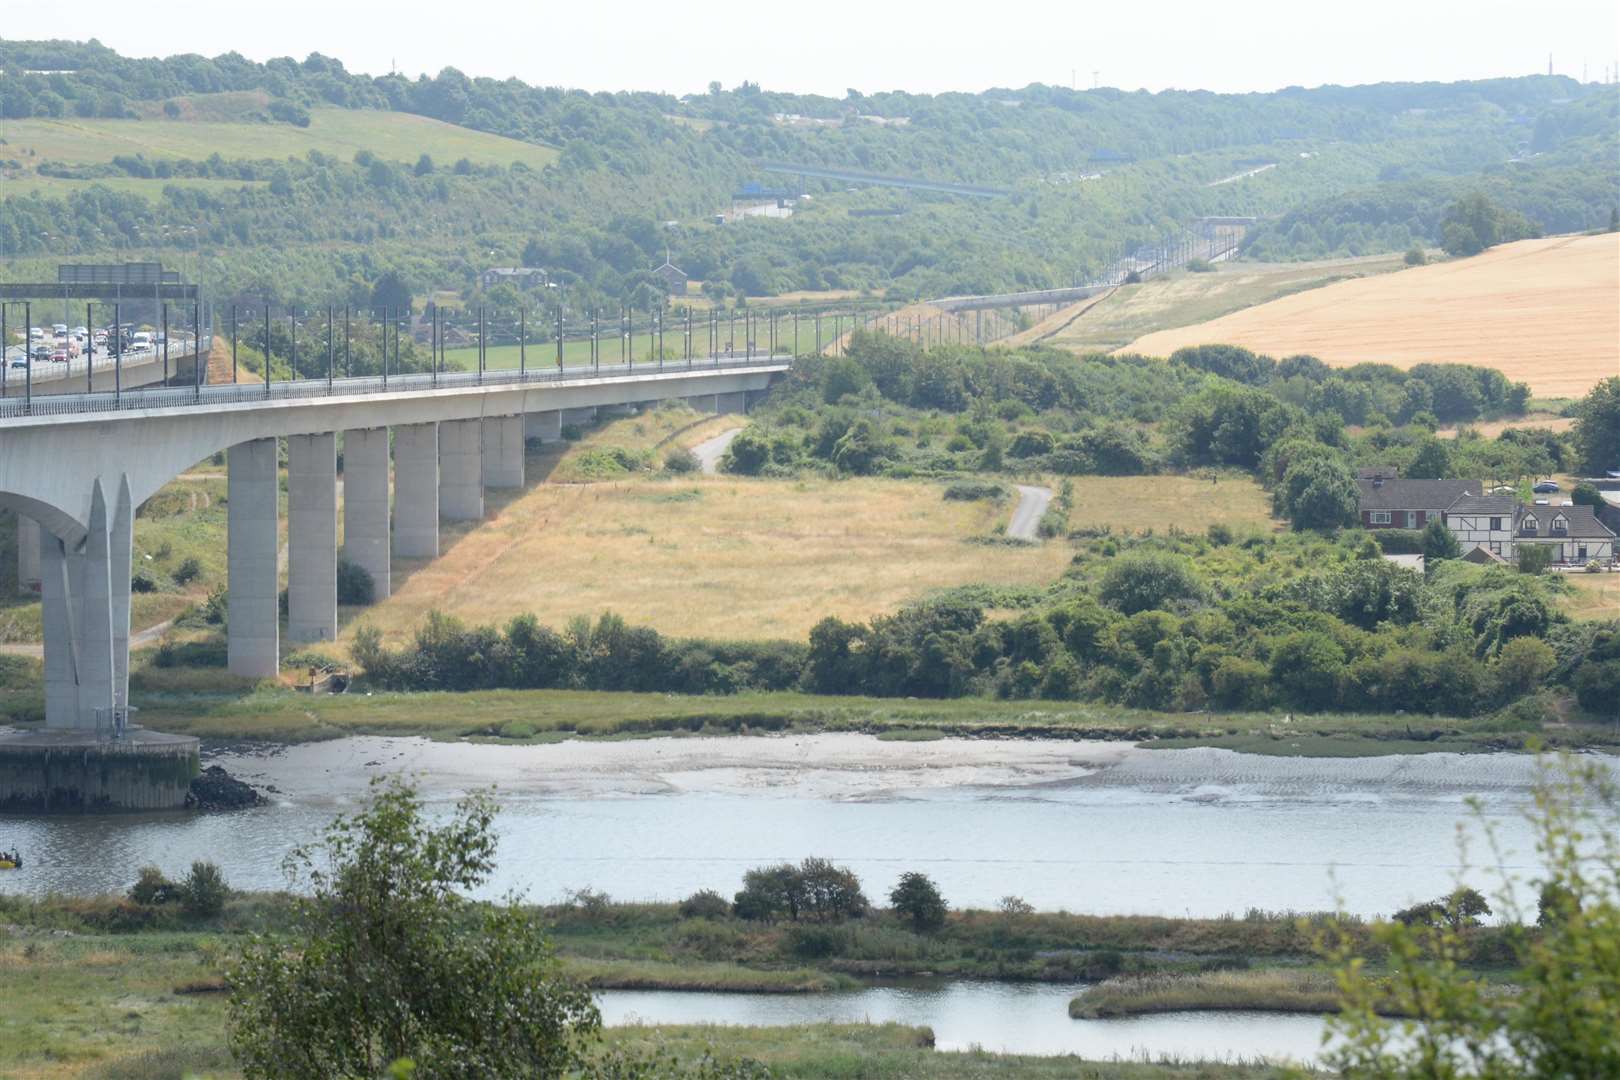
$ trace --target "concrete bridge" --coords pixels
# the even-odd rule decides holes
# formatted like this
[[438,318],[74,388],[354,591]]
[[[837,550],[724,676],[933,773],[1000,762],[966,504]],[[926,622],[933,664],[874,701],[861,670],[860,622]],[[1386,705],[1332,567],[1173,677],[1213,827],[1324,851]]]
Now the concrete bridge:
[[740,411],[792,362],[777,356],[529,372],[443,373],[150,389],[131,394],[82,393],[0,400],[0,505],[20,514],[20,557],[36,552],[43,611],[47,735],[103,736],[127,715],[133,518],[140,504],[192,465],[224,449],[228,464],[228,665],[237,676],[272,679],[279,671],[278,462],[285,438],[288,482],[288,638],[294,642],[333,640],[337,634],[336,572],[339,547],[336,455],[340,431],[344,452],[343,553],[373,576],[379,598],[389,595],[392,557],[437,557],[440,522],[480,519],[486,489],[523,486],[525,438],[558,439],[565,413],[682,398],[707,411]]

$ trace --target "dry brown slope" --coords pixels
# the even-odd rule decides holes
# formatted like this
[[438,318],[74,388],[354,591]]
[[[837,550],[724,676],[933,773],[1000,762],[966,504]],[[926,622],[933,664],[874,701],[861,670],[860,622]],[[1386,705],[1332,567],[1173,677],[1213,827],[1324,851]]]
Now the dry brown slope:
[[1581,396],[1599,379],[1620,373],[1620,233],[1523,241],[1495,248],[1479,256],[1340,283],[1266,303],[1193,326],[1147,334],[1123,350],[1164,356],[1183,346],[1215,342],[1237,344],[1277,356],[1308,352],[1337,367],[1373,360],[1405,367],[1424,362],[1463,362],[1495,367],[1513,380],[1527,382],[1537,396]]

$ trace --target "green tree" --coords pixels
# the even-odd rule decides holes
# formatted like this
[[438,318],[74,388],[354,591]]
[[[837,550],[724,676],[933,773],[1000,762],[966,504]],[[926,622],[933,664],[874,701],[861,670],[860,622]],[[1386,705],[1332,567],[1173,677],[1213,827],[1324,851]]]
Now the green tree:
[[1591,476],[1602,476],[1607,469],[1620,469],[1620,375],[1601,380],[1574,408],[1576,420],[1572,433],[1577,458],[1576,466]]
[[1431,570],[1440,560],[1455,559],[1461,556],[1460,546],[1453,532],[1439,518],[1428,521],[1421,535],[1422,552],[1426,571]]
[[1166,553],[1149,551],[1131,554],[1112,560],[1098,587],[1098,597],[1105,604],[1127,615],[1144,611],[1189,605],[1201,599],[1204,593],[1203,584],[1190,563],[1182,557]]
[[379,309],[386,307],[407,310],[411,307],[412,299],[411,291],[401,275],[396,271],[391,270],[384,273],[374,282],[370,295],[370,306]]
[[287,866],[309,888],[295,903],[291,935],[254,935],[230,968],[230,1045],[248,1078],[374,1078],[395,1059],[410,1058],[419,1077],[556,1076],[583,1064],[583,1044],[601,1025],[589,992],[565,981],[536,918],[515,903],[475,904],[464,895],[486,882],[493,868],[495,803],[482,794],[460,802],[452,821],[438,828],[427,823],[415,788],[398,778],[376,781],[366,809],[332,823],[319,843],[293,851]]
[[427,176],[433,173],[435,167],[432,157],[428,154],[424,152],[419,157],[414,168],[414,175],[420,177]]
[[1449,477],[1451,473],[1450,455],[1445,444],[1439,440],[1431,437],[1421,443],[1411,463],[1405,471],[1406,476],[1413,479],[1440,479]]
[[[1445,1080],[1466,1077],[1494,1080],[1523,1077],[1610,1077],[1620,1075],[1620,1040],[1615,1037],[1614,1018],[1620,1015],[1620,791],[1604,765],[1565,760],[1557,769],[1544,764],[1529,816],[1545,877],[1532,883],[1543,904],[1535,921],[1519,905],[1512,881],[1504,880],[1496,901],[1511,929],[1503,938],[1513,954],[1515,993],[1502,994],[1495,980],[1480,979],[1463,971],[1476,937],[1460,905],[1440,918],[1373,924],[1371,944],[1387,957],[1379,966],[1388,976],[1373,975],[1349,934],[1330,941],[1343,996],[1341,1013],[1329,1019],[1331,1039],[1323,1063],[1351,1080]],[[1390,1020],[1379,1012],[1401,1012],[1410,1019]]]
[[914,929],[921,931],[930,931],[938,929],[944,925],[948,909],[944,899],[934,882],[924,874],[917,872],[906,872],[888,895],[894,911],[909,921]]
[[1334,529],[1354,523],[1359,500],[1358,490],[1349,468],[1336,458],[1311,456],[1291,465],[1284,477],[1282,487],[1283,509],[1295,529]]

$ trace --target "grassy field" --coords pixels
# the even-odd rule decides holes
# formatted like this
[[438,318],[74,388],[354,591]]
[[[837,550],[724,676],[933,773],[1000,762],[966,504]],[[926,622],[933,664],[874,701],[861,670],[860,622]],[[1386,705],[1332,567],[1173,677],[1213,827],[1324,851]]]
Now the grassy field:
[[[1269,497],[1251,477],[1238,473],[1211,473],[1204,476],[1106,477],[1102,476],[1073,477],[1073,508],[1068,516],[1070,529],[1109,527],[1116,532],[1162,529],[1171,521],[1187,532],[1200,532],[1215,523],[1266,530],[1278,527],[1271,514]],[[1062,478],[1048,478],[1045,482],[1056,490]]]
[[584,442],[531,458],[531,479],[602,481],[538,484],[500,505],[482,524],[444,527],[442,557],[431,562],[402,562],[394,595],[364,615],[392,641],[404,639],[430,609],[444,610],[471,621],[499,621],[527,611],[557,625],[574,615],[611,611],[665,633],[738,639],[801,638],[823,617],[865,618],[894,609],[935,589],[962,584],[1041,584],[1057,579],[1070,557],[1065,545],[989,546],[977,542],[1003,526],[1008,510],[989,502],[947,502],[933,484],[873,479],[754,480],[746,478],[628,474],[605,454],[613,446],[641,454],[689,423],[682,441],[689,443],[737,422],[723,418],[710,422],[688,409],[662,409],[596,430]]
[[1128,346],[1131,351],[1163,356],[1182,346],[1213,342],[1238,344],[1279,357],[1306,352],[1338,367],[1372,360],[1404,367],[1423,362],[1466,362],[1497,368],[1512,380],[1527,382],[1536,396],[1575,397],[1620,369],[1620,234],[1527,240],[1500,246],[1475,257],[1404,270],[1400,273],[1341,283],[1267,303],[1209,321],[1139,336]]
[[413,164],[421,153],[429,153],[442,168],[464,157],[476,164],[509,165],[517,161],[540,170],[558,157],[555,149],[473,130],[419,116],[393,112],[320,108],[311,110],[311,124],[305,129],[288,124],[209,119],[26,119],[6,121],[7,157],[23,160],[84,164],[105,163],[122,154],[143,154],[148,160],[169,159],[204,160],[216,152],[228,159],[279,159],[316,150],[347,160],[363,149],[386,159]]
[[1583,620],[1610,619],[1620,618],[1620,574],[1610,573],[1593,574],[1581,573],[1564,574],[1564,579],[1572,586],[1573,592],[1561,601],[1561,608],[1573,618]]
[[1114,351],[1144,335],[1200,322],[1284,296],[1351,278],[1383,274],[1402,266],[1399,256],[1383,255],[1359,258],[1278,264],[1220,263],[1213,272],[1197,273],[1182,271],[1136,285],[1122,286],[1098,301],[1095,297],[1070,306],[1014,340],[1021,344],[1045,343],[1082,353]]

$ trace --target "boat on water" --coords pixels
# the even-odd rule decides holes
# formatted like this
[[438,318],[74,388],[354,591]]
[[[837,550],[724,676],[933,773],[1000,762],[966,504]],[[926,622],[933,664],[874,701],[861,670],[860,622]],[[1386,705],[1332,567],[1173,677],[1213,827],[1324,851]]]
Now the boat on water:
[[0,871],[8,870],[21,869],[23,864],[20,854],[14,851],[10,852],[0,851]]

